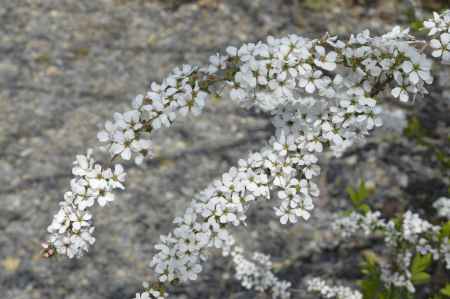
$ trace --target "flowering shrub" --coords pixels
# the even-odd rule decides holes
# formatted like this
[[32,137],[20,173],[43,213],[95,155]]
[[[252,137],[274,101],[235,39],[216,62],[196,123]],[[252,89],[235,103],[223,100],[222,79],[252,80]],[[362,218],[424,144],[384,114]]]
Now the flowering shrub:
[[[438,274],[446,273],[445,269],[450,270],[450,221],[444,222],[440,225],[434,225],[421,218],[418,214],[408,211],[394,220],[386,220],[381,218],[381,212],[373,212],[369,209],[365,212],[353,212],[349,215],[336,220],[333,224],[334,230],[344,239],[354,236],[361,235],[367,237],[382,236],[386,251],[382,253],[382,258],[373,253],[367,254],[363,269],[365,277],[360,284],[364,298],[412,298],[416,290],[416,286],[429,283],[432,276],[428,272],[433,262],[434,264],[433,283],[438,284],[443,282],[438,280]],[[438,204],[438,216],[442,215],[447,211]],[[443,281],[449,286],[448,279]],[[450,295],[444,288],[444,294]],[[448,214],[443,217],[448,217]]]
[[[174,220],[175,227],[169,235],[162,236],[155,247],[158,251],[150,263],[158,278],[157,282],[144,284],[145,291],[136,295],[136,299],[167,298],[166,288],[172,283],[196,280],[211,248],[220,249],[224,255],[231,255],[236,268],[236,276],[245,288],[269,292],[273,298],[288,298],[290,294],[290,283],[277,279],[271,271],[271,262],[267,256],[257,253],[248,256],[236,243],[228,228],[246,224],[246,211],[251,203],[276,197],[280,202],[274,209],[282,224],[295,223],[301,219],[308,221],[320,192],[315,180],[320,173],[319,159],[326,150],[338,157],[351,145],[364,139],[373,129],[382,125],[380,96],[388,93],[402,102],[413,101],[416,97],[427,93],[426,86],[433,82],[431,71],[432,64],[425,54],[428,43],[432,50],[432,55],[444,63],[450,62],[450,11],[446,11],[423,24],[432,38],[429,42],[415,39],[408,30],[397,27],[382,36],[371,36],[367,30],[344,41],[327,34],[317,40],[292,35],[279,39],[270,37],[264,42],[245,44],[239,48],[227,47],[226,53],[211,56],[206,67],[185,65],[175,68],[169,76],[160,83],[152,83],[148,92],[135,98],[129,111],[114,114],[113,120],[105,123],[104,129],[97,136],[102,145],[99,149],[110,153],[112,166],[107,167],[94,159],[92,150],[76,157],[72,171],[74,176],[57,213],[48,228],[49,236],[44,248],[44,256],[64,255],[70,258],[83,256],[95,242],[93,217],[89,212],[95,204],[105,206],[114,201],[114,189],[124,189],[126,173],[117,160],[134,160],[137,165],[152,154],[151,132],[164,127],[170,127],[178,116],[201,113],[206,102],[213,96],[222,96],[225,90],[231,99],[244,108],[255,108],[270,112],[275,134],[264,148],[249,155],[195,196],[185,213]],[[442,229],[409,212],[404,215],[403,224],[381,219],[379,214],[365,210],[363,214],[354,213],[336,223],[345,238],[362,229],[367,234],[378,232],[385,234],[387,244],[394,249],[404,244],[415,245],[416,256],[407,250],[394,254],[401,270],[389,268],[390,263],[381,269],[381,281],[413,292],[416,273],[424,279],[426,267],[421,266],[419,274],[407,268],[417,257],[432,260],[448,259],[448,238],[439,236]],[[327,298],[361,298],[361,293],[342,287],[327,287],[324,281],[316,279],[309,282],[310,291],[318,291]],[[449,205],[444,202],[435,205]]]

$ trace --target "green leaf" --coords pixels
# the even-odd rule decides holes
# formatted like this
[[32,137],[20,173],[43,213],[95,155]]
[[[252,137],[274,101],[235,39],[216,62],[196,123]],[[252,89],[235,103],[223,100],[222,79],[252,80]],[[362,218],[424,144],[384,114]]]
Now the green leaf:
[[346,189],[346,191],[350,198],[353,204],[357,204],[358,202],[358,198],[356,193],[351,186],[348,186]]
[[354,188],[350,186],[346,187],[346,191],[349,196],[352,203],[354,207],[364,213],[364,214],[370,211],[369,205],[363,204],[363,201],[367,199],[370,196],[371,190],[367,189],[366,184],[362,179],[357,188]]
[[383,284],[380,277],[380,271],[378,265],[378,257],[373,251],[367,250],[368,251],[363,251],[362,255],[364,256],[364,261],[362,264],[362,272],[365,276],[364,275],[364,279],[360,280],[359,284],[363,295],[363,299],[380,299],[381,292],[383,291]]
[[366,213],[370,212],[370,208],[367,204],[363,204],[361,205],[357,208],[365,214],[368,214]]
[[361,181],[358,190],[358,196],[360,201],[362,201],[368,198],[369,194],[369,192],[367,188],[366,189],[366,184],[362,179]]
[[432,254],[423,255],[417,254],[416,255],[413,260],[411,267],[411,271],[412,275],[417,274],[423,272],[431,265],[432,261]]
[[424,272],[418,272],[413,274],[412,275],[411,280],[415,285],[424,284],[429,282],[431,277],[428,273]]
[[442,165],[443,166],[448,169],[449,167],[450,169],[450,157],[445,153],[438,149],[436,151],[436,158]]
[[381,280],[377,277],[372,276],[360,281],[360,285],[362,293],[363,293],[364,299],[369,299],[376,298],[378,293],[378,291],[382,285]]
[[413,117],[409,119],[407,127],[404,129],[404,133],[407,137],[418,140],[419,142],[426,134],[426,132],[422,125],[420,121],[417,117]]
[[446,284],[446,286],[440,290],[440,292],[441,294],[447,296],[445,297],[450,297],[450,284]]
[[441,240],[445,238],[446,237],[450,238],[450,219],[448,222],[443,225],[440,231],[439,236],[439,240]]
[[419,20],[415,20],[410,23],[410,28],[415,31],[419,31],[423,28],[424,28],[422,21]]

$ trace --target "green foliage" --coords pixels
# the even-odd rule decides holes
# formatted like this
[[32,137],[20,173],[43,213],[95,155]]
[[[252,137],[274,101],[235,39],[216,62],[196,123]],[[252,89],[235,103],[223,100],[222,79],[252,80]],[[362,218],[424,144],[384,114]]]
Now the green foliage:
[[444,152],[438,149],[436,149],[436,159],[442,164],[444,168],[449,169],[450,169],[450,156],[448,155]]
[[447,283],[445,287],[440,290],[440,294],[441,294],[447,297],[450,297],[450,283]]
[[413,260],[411,267],[411,281],[412,281],[414,285],[419,285],[424,284],[429,282],[431,277],[429,273],[425,271],[431,266],[432,262],[432,254],[422,255],[417,253]]
[[431,278],[430,274],[429,274],[425,272],[419,272],[417,273],[412,275],[411,280],[414,283],[412,284],[418,285],[425,284],[429,282],[430,282],[430,278]]
[[408,24],[410,24],[410,28],[414,31],[420,31],[424,28],[423,24],[424,23],[418,20],[413,20]]
[[363,203],[370,195],[372,192],[371,190],[367,189],[365,182],[362,180],[357,188],[354,188],[350,186],[346,187],[346,191],[349,196],[351,201],[354,208],[365,214],[370,211],[370,207],[367,204]]
[[376,254],[371,251],[367,251],[363,253],[365,259],[361,266],[362,273],[365,275],[364,279],[360,280],[359,283],[363,297],[363,299],[376,299],[377,294],[383,289],[383,284],[380,277],[381,276],[381,272],[378,265],[377,258]]
[[[367,250],[362,253],[364,259],[361,265],[361,271],[364,276],[358,283],[364,299],[414,299],[416,293],[412,293],[405,287],[397,287],[392,285],[388,287],[381,279],[381,261],[384,260],[371,250]],[[416,253],[411,263],[410,269],[411,277],[411,281],[416,287],[422,285],[427,284],[427,288],[437,293],[432,296],[430,295],[429,299],[444,299],[450,296],[450,286],[448,279],[443,281],[438,279],[440,268],[431,268],[433,261],[432,253],[424,255]],[[440,232],[441,238],[447,237],[450,232],[450,221],[443,225]],[[414,246],[414,244],[402,243],[399,248]],[[359,199],[358,195],[358,191],[353,190],[353,198]],[[448,283],[445,287],[441,289],[443,283]],[[364,200],[351,200],[359,203]],[[401,224],[397,229],[401,230]]]
[[439,234],[439,239],[440,241],[444,239],[446,237],[450,239],[450,220],[443,224]]
[[362,273],[363,273],[365,277],[358,282],[364,299],[404,299],[413,298],[411,294],[404,288],[393,287],[387,288],[386,287],[381,279],[381,272],[379,262],[379,258],[374,252],[370,251],[366,251],[363,253],[364,257],[364,261],[361,266]]
[[432,255],[430,254],[425,255],[417,254],[416,255],[413,260],[411,267],[411,271],[412,275],[424,272],[426,270],[429,268],[432,262]]
[[[381,262],[386,263],[388,257],[380,257],[373,251],[367,250],[363,252],[363,261],[361,264],[361,272],[364,276],[358,282],[359,287],[364,299],[411,299],[416,298],[418,292],[412,293],[405,287],[397,287],[393,285],[387,285],[381,278]],[[429,295],[428,299],[444,299],[450,297],[450,284],[445,277],[447,272],[439,263],[433,264],[433,258],[432,254],[421,255],[417,251],[410,264],[411,281],[416,288],[420,286],[419,293],[424,292]],[[431,157],[440,164],[441,170],[450,169],[450,156],[446,151],[445,146],[443,149],[439,148],[438,143],[433,140],[433,136],[422,125],[420,121],[416,116],[408,120],[408,125],[404,131],[405,136],[419,144],[431,153]],[[349,213],[356,211],[364,215],[371,211],[367,201],[373,192],[363,180],[355,186],[347,186],[346,191],[354,209],[347,212]],[[438,237],[438,242],[442,242],[446,238],[450,238],[450,221],[442,224]],[[411,252],[416,252],[415,244],[411,244],[407,242],[401,242],[395,245],[397,253],[406,251]],[[400,212],[390,220],[394,223],[394,227],[397,231],[402,232],[403,216]],[[397,261],[391,260],[391,265],[395,271],[397,265]]]
[[415,139],[419,141],[423,139],[427,134],[427,132],[423,127],[421,124],[420,120],[415,116],[409,119],[407,127],[404,129],[404,133],[408,138]]
[[408,19],[409,26],[411,30],[417,32],[423,29],[424,28],[423,24],[423,20],[417,19],[416,17],[414,8],[411,7],[411,8],[406,11],[406,16]]

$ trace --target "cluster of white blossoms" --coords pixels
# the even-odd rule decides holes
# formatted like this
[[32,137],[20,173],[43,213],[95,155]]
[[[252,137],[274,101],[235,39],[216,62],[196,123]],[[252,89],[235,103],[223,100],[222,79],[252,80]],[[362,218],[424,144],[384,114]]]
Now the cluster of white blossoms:
[[[319,191],[313,179],[320,174],[319,154],[328,149],[339,156],[349,145],[364,138],[374,127],[381,125],[379,114],[382,110],[374,98],[379,91],[393,87],[402,89],[406,93],[399,98],[406,102],[410,94],[425,93],[425,84],[431,83],[430,62],[411,45],[414,41],[406,32],[396,28],[391,32],[380,37],[370,37],[368,31],[352,37],[346,44],[332,37],[325,37],[319,40],[310,40],[293,35],[281,39],[269,38],[267,43],[247,44],[238,49],[228,47],[226,60],[230,62],[233,76],[226,72],[227,85],[231,85],[230,97],[246,107],[256,106],[272,112],[276,134],[264,149],[251,155],[214,182],[194,200],[183,217],[175,219],[177,226],[171,234],[163,236],[151,263],[162,282],[177,280],[186,281],[195,279],[201,270],[201,262],[206,259],[205,249],[212,247],[228,251],[235,242],[225,226],[230,223],[236,226],[245,222],[245,213],[250,203],[256,200],[269,199],[271,192],[275,192],[282,203],[274,210],[281,223],[296,223],[299,218],[308,219]],[[338,65],[342,67],[335,76],[330,71],[337,71]],[[399,83],[408,84],[407,88]]]
[[[347,216],[335,220],[332,225],[333,229],[344,239],[354,236],[363,235],[367,237],[371,236],[382,235],[389,251],[392,253],[395,260],[391,263],[385,261],[382,265],[382,272],[381,279],[387,286],[394,285],[397,287],[406,287],[411,293],[415,293],[415,288],[411,280],[412,276],[411,269],[412,258],[416,252],[422,255],[431,254],[434,261],[442,260],[446,264],[446,268],[450,270],[450,246],[448,238],[440,238],[441,226],[434,225],[423,219],[418,214],[408,211],[403,215],[400,227],[392,220],[387,221],[381,218],[381,212],[369,212],[365,214],[354,212]],[[394,267],[397,271],[393,271]]]
[[306,281],[307,287],[307,291],[317,293],[323,298],[349,299],[363,299],[362,295],[359,291],[350,289],[352,288],[341,286],[331,286],[325,281],[319,278],[314,278]]
[[[92,235],[94,228],[91,215],[88,210],[97,202],[100,206],[104,206],[114,200],[114,194],[112,193],[114,189],[124,189],[125,174],[123,168],[120,164],[116,164],[114,169],[108,168],[104,168],[99,164],[91,157],[92,151],[88,150],[87,155],[77,155],[72,171],[74,177],[71,181],[71,189],[64,194],[64,200],[60,202],[60,209],[49,226],[48,231],[50,235],[48,240],[53,246],[52,250],[56,250],[56,253],[70,257],[78,257],[88,250],[89,246],[95,242],[95,238]],[[45,248],[48,249],[49,245],[45,243]]]
[[150,285],[146,282],[144,282],[143,285],[145,291],[140,293],[136,293],[135,297],[132,299],[167,299],[169,295],[168,294],[168,293],[161,289],[157,289],[150,287]]
[[450,220],[450,198],[446,197],[442,197],[433,203],[433,207],[437,210],[438,216],[445,218]]
[[450,9],[441,14],[435,13],[433,14],[433,18],[426,21],[424,23],[425,28],[429,30],[429,35],[435,38],[430,41],[430,45],[433,49],[432,56],[437,58],[441,57],[442,61],[445,63],[450,63]]
[[[425,86],[432,83],[431,63],[417,46],[423,44],[406,31],[396,27],[390,32],[381,36],[371,36],[368,30],[353,36],[345,42],[328,35],[318,39],[309,39],[294,35],[283,38],[268,37],[267,42],[249,43],[238,48],[228,47],[225,54],[217,54],[211,57],[207,66],[202,68],[185,65],[176,69],[161,83],[152,83],[148,92],[132,100],[132,109],[124,113],[115,113],[113,121],[106,122],[105,127],[97,136],[112,159],[134,160],[138,165],[152,153],[151,133],[158,128],[171,126],[178,115],[200,114],[208,98],[224,90],[228,92],[231,99],[246,108],[254,107],[270,112],[276,132],[263,149],[248,156],[194,198],[184,215],[176,218],[174,231],[162,237],[156,246],[157,252],[150,264],[158,275],[158,284],[195,280],[201,271],[209,248],[218,248],[228,255],[236,242],[227,228],[231,225],[237,226],[245,224],[247,210],[251,202],[271,199],[274,193],[280,204],[274,209],[282,224],[297,222],[301,218],[305,220],[309,218],[319,192],[315,179],[320,173],[319,159],[325,150],[339,157],[349,146],[365,138],[373,128],[380,126],[382,109],[376,97],[383,91],[404,102],[427,93]],[[51,234],[45,247],[46,254],[50,255],[56,247],[57,253],[79,258],[93,241],[92,217],[83,211],[96,199],[102,205],[113,200],[112,189],[123,188],[122,182],[125,175],[121,166],[115,164],[114,171],[104,169],[87,156],[87,162],[77,159],[76,184],[49,228]],[[137,296],[156,296],[149,290]],[[437,30],[441,33],[441,25],[436,25]],[[447,16],[442,14],[441,19],[447,20]]]
[[258,252],[253,253],[252,258],[248,259],[244,256],[243,249],[239,247],[235,247],[231,253],[236,272],[236,278],[241,282],[242,286],[248,289],[253,289],[259,292],[266,292],[272,294],[272,298],[279,298],[281,299],[290,298],[290,293],[288,289],[291,287],[291,283],[286,281],[281,281],[272,273],[272,263],[269,256],[263,254]]
[[184,65],[180,68],[175,68],[173,72],[160,84],[153,82],[150,87],[150,90],[144,95],[138,95],[132,102],[132,109],[122,114],[118,113],[114,113],[114,121],[108,121],[105,125],[105,130],[98,132],[98,140],[106,144],[104,148],[109,151],[113,157],[118,155],[125,160],[130,160],[134,153],[136,164],[141,164],[145,156],[151,154],[151,142],[146,136],[154,130],[163,127],[170,127],[178,114],[185,116],[189,113],[196,115],[200,114],[208,97],[208,93],[200,89],[199,79],[208,75],[202,73],[196,68],[189,65]]
[[[178,113],[184,116],[189,112],[195,115],[201,112],[208,94],[199,88],[199,79],[205,80],[206,74],[200,73],[198,69],[185,64],[182,68],[175,68],[171,75],[160,84],[153,83],[146,95],[138,95],[132,102],[132,109],[123,113],[114,113],[113,120],[105,122],[105,129],[99,132],[97,136],[102,145],[98,148],[108,152],[113,160],[119,158],[126,161],[134,157],[135,164],[141,164],[146,156],[151,156],[151,143],[149,136],[152,131],[161,127],[169,127]],[[92,222],[92,216],[86,209],[92,207],[97,200],[101,207],[114,200],[113,189],[125,189],[123,184],[126,174],[123,167],[119,164],[115,164],[112,169],[105,169],[92,158],[91,149],[86,156],[80,155],[75,158],[73,171],[74,178],[71,182],[71,190],[64,195],[64,200],[60,202],[61,207],[48,228],[50,235],[47,242],[43,244],[45,255],[49,256],[56,253],[66,255],[70,258],[82,256],[96,240],[92,235],[94,228]]]

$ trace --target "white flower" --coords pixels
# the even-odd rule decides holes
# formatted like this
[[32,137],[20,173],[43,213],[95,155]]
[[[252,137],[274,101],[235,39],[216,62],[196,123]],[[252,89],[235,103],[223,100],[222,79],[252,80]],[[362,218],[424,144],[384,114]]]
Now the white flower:
[[442,55],[442,60],[445,61],[450,61],[450,33],[444,33],[440,35],[440,39],[434,39],[430,41],[430,44],[433,49],[432,56],[435,57],[441,57]]
[[273,142],[273,146],[274,150],[278,152],[281,156],[286,156],[289,150],[290,152],[294,151],[298,148],[294,142],[295,140],[294,136],[290,135],[289,136],[285,136],[285,134],[281,134],[276,141]]
[[73,213],[73,218],[69,218],[72,222],[72,229],[74,232],[78,232],[83,227],[90,226],[89,220],[93,219],[92,218],[92,215],[88,213],[86,213],[84,214],[79,216],[75,216]]
[[315,292],[320,294],[324,298],[348,299],[362,299],[363,297],[359,291],[350,289],[350,288],[342,286],[332,286],[328,285],[325,281],[319,278],[314,278],[306,281],[307,287],[308,292]]
[[408,80],[405,80],[403,76],[398,72],[399,73],[395,73],[395,79],[399,85],[396,87],[392,89],[391,94],[396,98],[400,98],[398,99],[402,102],[407,102],[409,98],[408,89],[412,88],[412,86],[408,84]]
[[131,147],[133,143],[134,141],[135,143],[135,136],[134,132],[130,130],[126,130],[124,133],[119,131],[117,131],[114,135],[114,142],[111,147],[111,150],[112,154],[116,155],[120,154],[121,158],[125,160],[130,160],[131,156]]
[[302,196],[300,201],[299,203],[299,207],[295,209],[295,212],[297,216],[303,218],[304,220],[308,220],[310,217],[310,212],[314,207],[312,200],[309,196]]
[[226,61],[228,57],[222,55],[218,53],[210,57],[209,60],[210,63],[208,67],[208,73],[213,74],[217,72],[218,70],[222,70],[226,68]]
[[180,100],[181,104],[180,113],[185,116],[188,112],[192,112],[195,115],[199,115],[201,112],[205,104],[205,101],[208,95],[204,92],[199,90],[199,86],[197,85],[193,90],[189,85],[185,87],[185,92],[182,99]]
[[102,190],[99,193],[97,200],[98,200],[99,205],[103,207],[104,206],[110,202],[114,201],[114,194],[111,192],[106,191]]
[[450,198],[445,197],[441,197],[433,203],[433,207],[437,210],[438,215],[445,218],[450,219]]
[[242,285],[246,288],[262,292],[266,291],[272,293],[272,298],[277,299],[275,298],[285,299],[290,298],[290,294],[289,289],[292,285],[288,282],[278,280],[272,272],[272,265],[269,256],[256,252],[250,258],[246,258],[243,249],[236,246],[231,252],[236,272],[236,278],[241,281]]
[[322,78],[322,72],[319,70],[314,70],[316,71],[312,71],[308,72],[300,78],[299,82],[299,86],[305,88],[306,92],[310,93],[314,93],[315,90],[323,88],[325,86],[325,82]]
[[112,188],[118,188],[123,189],[125,188],[123,184],[126,178],[126,174],[122,165],[118,164],[116,164],[114,168],[114,172],[112,177],[111,178],[110,183]]
[[402,68],[403,70],[408,76],[409,81],[415,85],[417,85],[418,84],[420,79],[421,79],[426,82],[426,83],[431,84],[432,80],[430,73],[431,66],[431,62],[430,61],[426,59],[421,57],[418,61],[414,63],[408,60],[404,62],[403,61]]
[[439,25],[441,21],[441,18],[439,14],[435,12],[433,12],[433,19],[430,19],[426,21],[423,23],[425,27],[426,28],[430,30],[429,35],[433,35],[440,31]]
[[148,292],[144,292],[142,293],[136,293],[136,296],[132,299],[150,299],[150,294]]
[[156,117],[152,122],[152,126],[154,129],[158,129],[162,127],[170,127],[176,116],[175,113],[171,112],[167,113],[163,113]]
[[116,131],[116,127],[111,121],[107,121],[105,124],[105,130],[98,132],[97,137],[100,142],[107,142],[111,140],[114,133]]
[[297,222],[297,215],[295,210],[290,208],[286,202],[283,202],[279,208],[275,208],[275,211],[276,215],[280,217],[280,223],[283,224],[287,224],[288,222],[295,223]]
[[93,165],[93,160],[91,157],[92,150],[88,150],[88,151],[87,155],[77,155],[76,157],[76,161],[73,163],[74,165],[72,172],[75,176],[84,176],[90,173],[92,169]]
[[140,130],[138,129],[142,128],[142,124],[140,121],[140,115],[139,111],[135,110],[132,110],[128,111],[123,114],[115,113],[114,115],[116,123],[117,126],[123,129]]
[[315,47],[316,53],[316,58],[314,61],[315,64],[320,67],[328,71],[333,71],[336,67],[336,61],[337,53],[333,51],[330,52],[325,55],[325,48],[321,46],[317,46]]

